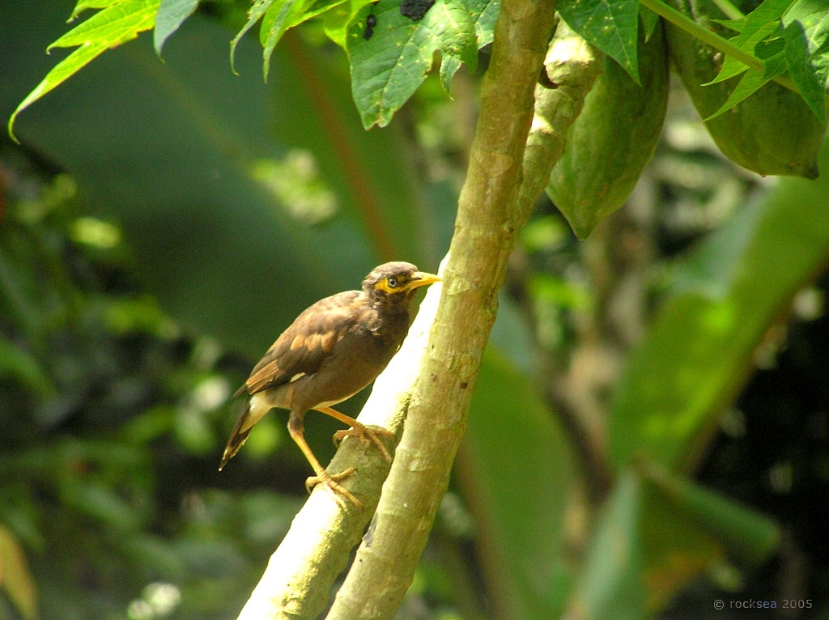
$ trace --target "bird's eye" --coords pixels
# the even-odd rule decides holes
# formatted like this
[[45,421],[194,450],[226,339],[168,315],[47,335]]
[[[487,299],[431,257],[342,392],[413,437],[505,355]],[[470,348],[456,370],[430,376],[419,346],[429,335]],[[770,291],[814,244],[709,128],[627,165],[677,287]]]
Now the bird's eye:
[[398,284],[397,278],[392,276],[387,279],[388,284],[389,288],[395,288],[399,285]]

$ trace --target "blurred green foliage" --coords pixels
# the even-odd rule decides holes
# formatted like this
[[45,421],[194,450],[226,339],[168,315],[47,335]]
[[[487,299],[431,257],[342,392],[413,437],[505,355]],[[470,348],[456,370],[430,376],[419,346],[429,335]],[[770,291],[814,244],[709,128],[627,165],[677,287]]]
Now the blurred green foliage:
[[[236,52],[237,78],[227,68],[227,42],[244,19],[235,3],[212,3],[165,43],[162,65],[147,38],[109,53],[17,119],[22,147],[0,142],[0,618],[103,618],[234,618],[303,499],[307,466],[287,436],[279,412],[262,421],[238,458],[219,475],[218,456],[241,405],[228,399],[255,360],[299,311],[323,295],[354,286],[377,261],[397,257],[434,270],[448,242],[474,119],[478,77],[459,72],[450,102],[434,74],[388,129],[365,132],[351,100],[347,62],[337,49],[319,44],[318,25],[286,35],[273,57],[270,84],[261,83],[260,48],[243,38]],[[595,617],[705,618],[716,598],[801,596],[825,613],[829,556],[815,525],[826,512],[829,454],[825,447],[829,377],[822,289],[808,288],[829,257],[826,181],[760,182],[722,161],[677,93],[660,150],[627,207],[578,243],[552,204],[541,201],[514,254],[453,482],[401,618],[547,618],[569,610]],[[9,25],[0,41],[0,110],[7,117],[51,62],[42,50],[62,33],[73,3],[28,2],[0,5],[0,23]],[[801,379],[762,398],[736,394],[758,366],[769,383],[776,359]],[[318,416],[308,420],[308,439],[324,461],[331,452],[332,423]],[[783,319],[791,308],[795,315],[788,341]],[[798,559],[812,568],[792,578]]]

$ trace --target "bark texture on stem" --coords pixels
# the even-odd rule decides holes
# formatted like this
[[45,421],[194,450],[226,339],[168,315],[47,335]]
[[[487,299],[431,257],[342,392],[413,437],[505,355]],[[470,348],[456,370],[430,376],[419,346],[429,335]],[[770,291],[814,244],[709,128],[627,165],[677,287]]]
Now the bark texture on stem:
[[497,312],[498,291],[504,281],[507,259],[530,210],[519,206],[525,148],[533,117],[535,88],[554,23],[554,3],[543,0],[503,0],[496,26],[492,58],[482,86],[482,104],[466,181],[460,197],[455,232],[443,272],[444,284],[422,367],[411,398],[405,430],[376,512],[350,571],[335,600],[328,619],[393,618],[412,579],[448,481],[450,468],[467,424],[467,413],[484,347]]

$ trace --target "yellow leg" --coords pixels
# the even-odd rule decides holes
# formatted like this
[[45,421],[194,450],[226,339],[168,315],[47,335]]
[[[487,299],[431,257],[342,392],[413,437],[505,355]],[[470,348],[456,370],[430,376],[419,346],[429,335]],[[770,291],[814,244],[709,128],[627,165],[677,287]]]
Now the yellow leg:
[[306,488],[309,493],[314,486],[322,482],[331,493],[335,500],[341,507],[345,508],[340,495],[346,498],[358,507],[362,507],[362,503],[350,492],[339,484],[339,481],[355,472],[354,467],[336,474],[329,474],[318,461],[304,438],[304,431],[303,416],[291,411],[288,426],[289,432],[313,468],[316,475],[308,478],[306,482]]
[[315,410],[330,416],[350,426],[350,429],[338,431],[333,436],[334,444],[338,445],[341,440],[347,436],[354,436],[364,440],[368,439],[377,446],[387,461],[391,462],[392,458],[387,448],[376,435],[384,435],[388,437],[395,438],[395,434],[383,429],[371,429],[360,423],[356,420],[329,407],[320,407]]

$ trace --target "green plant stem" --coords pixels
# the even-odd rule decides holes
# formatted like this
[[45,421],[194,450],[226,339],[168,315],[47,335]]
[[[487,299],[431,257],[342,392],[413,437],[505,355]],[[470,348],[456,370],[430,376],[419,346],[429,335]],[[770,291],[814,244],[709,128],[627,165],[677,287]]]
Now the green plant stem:
[[[734,58],[751,69],[763,74],[765,67],[763,61],[734,45],[722,37],[698,24],[690,18],[659,0],[640,0],[641,4],[683,30],[715,49]],[[777,83],[794,92],[799,94],[799,91],[792,80],[786,74],[773,78]]]

